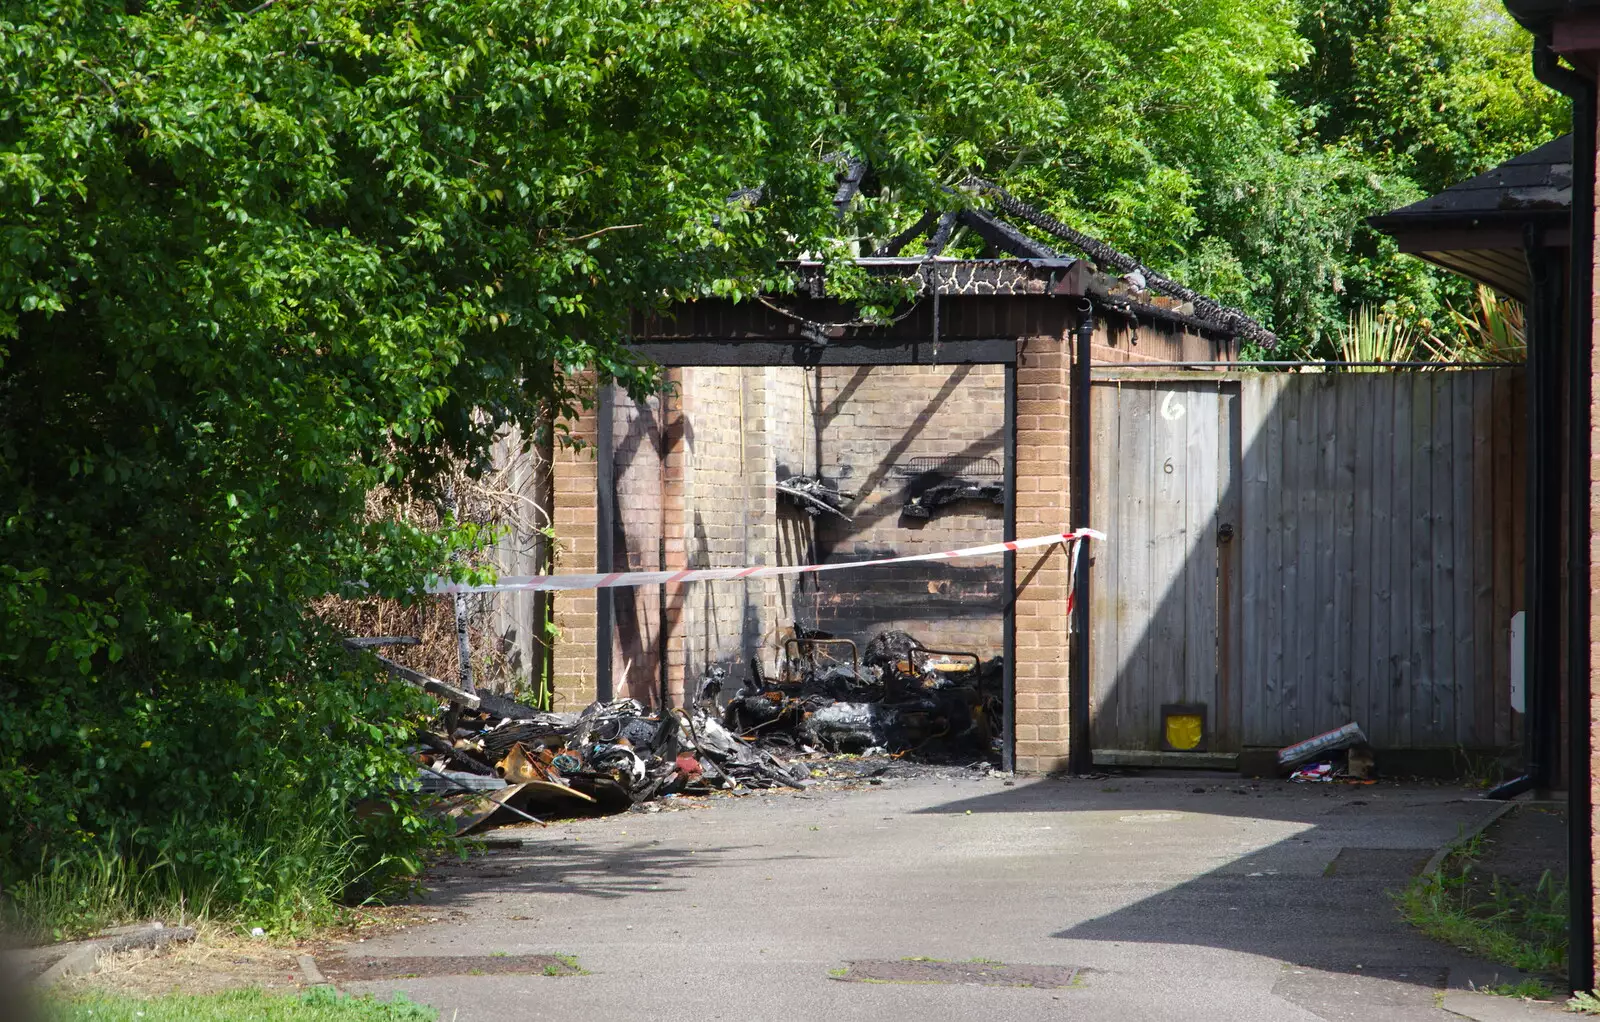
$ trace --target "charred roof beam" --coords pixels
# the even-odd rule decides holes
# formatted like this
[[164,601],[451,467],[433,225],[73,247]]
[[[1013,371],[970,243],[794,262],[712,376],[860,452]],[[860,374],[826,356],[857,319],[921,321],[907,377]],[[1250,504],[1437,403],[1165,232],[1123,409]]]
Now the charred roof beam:
[[959,222],[973,230],[994,248],[1019,257],[1035,259],[1053,259],[1059,257],[1056,251],[1028,236],[1011,225],[982,210],[968,210],[958,215]]

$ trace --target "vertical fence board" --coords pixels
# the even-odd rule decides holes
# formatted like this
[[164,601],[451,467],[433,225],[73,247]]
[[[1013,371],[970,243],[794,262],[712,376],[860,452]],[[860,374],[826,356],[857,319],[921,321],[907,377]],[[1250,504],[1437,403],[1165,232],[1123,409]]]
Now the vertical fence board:
[[[1122,549],[1121,537],[1116,535],[1121,485],[1126,477],[1124,471],[1097,471],[1090,488],[1091,506],[1090,522],[1107,523],[1103,528],[1112,533],[1110,542],[1089,544],[1086,549],[1091,558],[1090,615],[1091,693],[1091,734],[1115,729],[1115,685],[1122,666],[1118,624],[1119,608],[1122,602],[1122,575],[1119,569],[1119,555]],[[1102,384],[1091,388],[1092,465],[1097,466],[1106,458],[1116,456],[1121,421],[1118,385]]]
[[[1318,481],[1322,460],[1322,441],[1319,422],[1319,379],[1307,378],[1304,385],[1298,388],[1299,410],[1294,479],[1295,491],[1297,584],[1295,595],[1295,687],[1291,692],[1289,733],[1307,735],[1315,733],[1320,708],[1317,697],[1317,637],[1322,596],[1319,579],[1321,537],[1318,519]],[[1286,477],[1291,474],[1286,463]]]
[[1494,513],[1492,447],[1490,432],[1492,420],[1495,372],[1475,372],[1470,422],[1472,433],[1473,465],[1471,511],[1473,526],[1471,533],[1472,563],[1473,671],[1472,743],[1483,747],[1495,746],[1494,659],[1493,633],[1494,577],[1492,550]]
[[1382,374],[1364,374],[1363,385],[1359,392],[1348,390],[1342,395],[1341,414],[1351,416],[1353,434],[1346,450],[1350,472],[1348,513],[1351,531],[1349,555],[1341,566],[1349,580],[1349,601],[1347,608],[1350,630],[1350,681],[1349,718],[1366,727],[1371,719],[1371,673],[1373,582],[1373,479],[1375,464],[1373,439],[1376,414],[1376,397],[1383,379]]
[[1390,711],[1387,746],[1403,748],[1412,747],[1410,689],[1415,667],[1412,657],[1412,598],[1410,553],[1414,541],[1411,534],[1414,487],[1412,476],[1412,412],[1413,380],[1406,375],[1394,378],[1393,424],[1390,439],[1394,456],[1391,494],[1393,498],[1392,545],[1390,562],[1392,595],[1390,625],[1391,629],[1386,677],[1389,688]]
[[1494,593],[1492,610],[1494,682],[1493,696],[1494,718],[1494,745],[1508,748],[1515,740],[1510,701],[1509,644],[1510,618],[1515,611],[1513,581],[1514,546],[1512,530],[1515,519],[1513,505],[1518,502],[1520,469],[1513,465],[1513,383],[1504,373],[1484,374],[1492,378],[1493,405],[1490,438],[1492,466],[1493,511],[1490,538],[1494,577]]
[[1117,644],[1124,651],[1122,668],[1117,679],[1117,738],[1147,733],[1150,671],[1151,667],[1147,637],[1156,611],[1155,595],[1151,593],[1150,560],[1152,546],[1150,478],[1152,432],[1149,419],[1151,387],[1130,385],[1122,389],[1121,433],[1118,458],[1128,486],[1122,493],[1117,536],[1122,537],[1122,588],[1127,597],[1120,607]]
[[1238,384],[1233,382],[1221,385],[1218,397],[1218,446],[1216,487],[1218,495],[1217,529],[1225,523],[1234,527],[1234,538],[1225,544],[1213,541],[1218,557],[1217,618],[1218,636],[1217,701],[1219,718],[1213,727],[1222,749],[1240,748],[1243,691],[1242,684],[1241,544],[1239,530],[1243,480],[1239,413],[1240,399]]
[[1454,658],[1455,666],[1451,683],[1455,702],[1454,740],[1465,748],[1480,744],[1475,726],[1476,674],[1474,655],[1476,644],[1476,577],[1473,539],[1478,521],[1474,514],[1474,443],[1473,426],[1478,372],[1440,375],[1461,377],[1452,387],[1452,440],[1457,461],[1453,481],[1452,529],[1454,582],[1453,587]]
[[1418,374],[1412,376],[1412,489],[1413,514],[1410,521],[1411,543],[1412,627],[1410,721],[1412,740],[1417,745],[1431,744],[1437,737],[1434,728],[1436,709],[1433,702],[1434,656],[1434,610],[1432,538],[1433,472],[1436,457],[1433,430],[1433,380],[1428,374]]
[[1369,407],[1373,374],[1355,374],[1355,379],[1345,386],[1331,388],[1337,403],[1336,461],[1333,491],[1335,540],[1334,555],[1334,636],[1335,648],[1332,707],[1335,720],[1343,723],[1356,719],[1354,714],[1357,662],[1355,616],[1355,582],[1356,474],[1359,448],[1358,406]]
[[1316,654],[1313,666],[1316,678],[1316,700],[1308,734],[1333,728],[1349,721],[1339,717],[1340,692],[1348,683],[1346,675],[1340,673],[1341,630],[1337,616],[1339,579],[1337,573],[1339,537],[1337,519],[1339,450],[1343,440],[1339,435],[1338,396],[1350,376],[1327,376],[1317,384],[1318,437],[1317,468],[1315,480],[1316,536],[1313,546],[1317,562],[1316,615]]
[[1371,465],[1370,524],[1372,538],[1369,557],[1358,563],[1357,570],[1370,575],[1372,600],[1369,607],[1356,606],[1355,612],[1369,620],[1369,647],[1365,657],[1368,676],[1367,716],[1359,721],[1375,745],[1392,748],[1394,720],[1391,712],[1393,627],[1393,585],[1392,556],[1396,546],[1394,542],[1394,446],[1391,440],[1395,425],[1396,375],[1383,373],[1377,378],[1370,418],[1372,429],[1369,461]]
[[1306,692],[1312,698],[1308,713],[1303,713],[1303,727],[1308,735],[1331,728],[1329,677],[1333,654],[1333,575],[1334,553],[1332,486],[1336,423],[1335,389],[1332,381],[1326,376],[1316,382],[1311,393],[1315,404],[1316,424],[1312,447],[1313,462],[1306,499],[1311,515],[1311,527],[1302,533],[1303,549],[1309,550],[1314,572],[1310,595],[1311,656],[1305,663],[1311,679]]
[[1434,410],[1430,461],[1434,470],[1433,504],[1427,517],[1434,602],[1432,617],[1432,683],[1429,687],[1430,723],[1429,744],[1449,744],[1456,741],[1456,702],[1454,696],[1456,665],[1456,602],[1454,598],[1454,530],[1458,524],[1453,517],[1456,470],[1456,441],[1451,424],[1451,394],[1454,382],[1465,378],[1455,373],[1420,374],[1429,384]]
[[1265,700],[1261,718],[1267,730],[1266,744],[1273,744],[1276,736],[1283,734],[1282,708],[1289,683],[1284,640],[1285,606],[1288,594],[1286,581],[1284,491],[1284,452],[1287,441],[1286,420],[1289,400],[1286,376],[1273,375],[1264,389],[1271,397],[1262,403],[1268,416],[1265,458],[1268,475],[1266,521],[1267,576],[1264,588],[1266,599],[1266,641],[1268,646]]
[[[1268,512],[1268,463],[1272,448],[1266,425],[1273,395],[1266,382],[1270,377],[1253,376],[1241,380],[1239,404],[1243,489],[1239,518],[1234,524],[1241,568],[1239,635],[1242,643],[1239,680],[1242,703],[1242,742],[1247,745],[1267,742],[1271,733],[1264,723],[1265,702],[1272,696],[1275,684],[1269,672],[1267,631],[1268,607],[1272,601],[1268,589],[1268,540],[1271,528]],[[1258,531],[1246,540],[1246,529]]]
[[[1184,673],[1181,701],[1193,703],[1212,703],[1217,687],[1217,570],[1216,515],[1219,498],[1218,477],[1218,447],[1226,441],[1218,429],[1218,388],[1212,383],[1182,390],[1188,408],[1185,417],[1177,423],[1185,428],[1186,490],[1184,500],[1186,555],[1183,583],[1185,592]],[[1212,707],[1210,724],[1214,726],[1219,707]]]
[[1150,412],[1154,493],[1151,501],[1153,546],[1150,566],[1151,590],[1155,605],[1154,640],[1151,644],[1151,695],[1148,708],[1149,733],[1159,740],[1159,704],[1182,701],[1186,671],[1185,650],[1188,536],[1186,526],[1187,479],[1191,469],[1186,441],[1193,395],[1187,388],[1161,386],[1150,388]]

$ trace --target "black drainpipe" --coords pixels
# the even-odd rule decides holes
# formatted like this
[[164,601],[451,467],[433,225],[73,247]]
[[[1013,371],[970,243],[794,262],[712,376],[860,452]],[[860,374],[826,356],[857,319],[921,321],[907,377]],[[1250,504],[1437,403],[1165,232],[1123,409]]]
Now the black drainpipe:
[[[1077,572],[1072,580],[1074,595],[1068,675],[1068,773],[1090,774],[1093,764],[1089,708],[1090,691],[1089,624],[1089,565],[1092,548],[1084,546],[1077,560]],[[1088,527],[1090,508],[1090,390],[1091,344],[1095,326],[1095,305],[1085,297],[1080,315],[1069,383],[1070,401],[1070,519],[1073,530]]]
[[1527,459],[1524,469],[1525,531],[1525,587],[1523,755],[1524,773],[1489,790],[1484,797],[1504,801],[1532,790],[1548,790],[1552,785],[1559,729],[1559,610],[1561,594],[1556,570],[1560,559],[1559,417],[1558,356],[1560,345],[1560,282],[1553,259],[1536,228],[1529,224],[1524,231],[1524,250],[1529,281],[1529,298],[1526,310],[1527,393],[1526,412]]
[[1568,820],[1569,922],[1568,979],[1570,989],[1586,991],[1594,988],[1594,958],[1591,826],[1590,729],[1591,694],[1590,673],[1590,439],[1592,292],[1594,244],[1594,210],[1596,83],[1560,65],[1545,38],[1534,41],[1534,76],[1572,100],[1573,148],[1568,290],[1567,495],[1567,594]]

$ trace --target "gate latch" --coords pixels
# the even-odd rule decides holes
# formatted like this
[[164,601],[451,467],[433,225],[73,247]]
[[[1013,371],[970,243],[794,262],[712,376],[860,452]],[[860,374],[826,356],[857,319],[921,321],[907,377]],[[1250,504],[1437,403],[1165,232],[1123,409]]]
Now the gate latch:
[[1234,537],[1234,529],[1231,523],[1224,523],[1220,525],[1218,532],[1218,539],[1220,543],[1227,543]]

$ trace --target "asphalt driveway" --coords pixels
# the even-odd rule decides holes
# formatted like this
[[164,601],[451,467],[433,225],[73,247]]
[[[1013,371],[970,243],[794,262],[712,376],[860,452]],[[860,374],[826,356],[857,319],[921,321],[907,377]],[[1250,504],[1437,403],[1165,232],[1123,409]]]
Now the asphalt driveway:
[[949,770],[911,775],[861,790],[709,799],[700,807],[517,830],[526,844],[436,871],[428,897],[444,921],[369,941],[353,951],[372,958],[557,954],[575,957],[583,975],[438,974],[411,965],[403,978],[346,985],[351,989],[402,990],[459,1022],[607,1018],[695,1020],[920,1019],[1262,1020],[1428,1020],[1530,1016],[1522,1005],[1460,991],[1516,976],[1470,960],[1415,933],[1399,920],[1385,892],[1401,885],[1437,848],[1485,819],[1494,806],[1459,788],[1388,783],[1362,788],[1241,781],[1223,775],[1019,781]]

